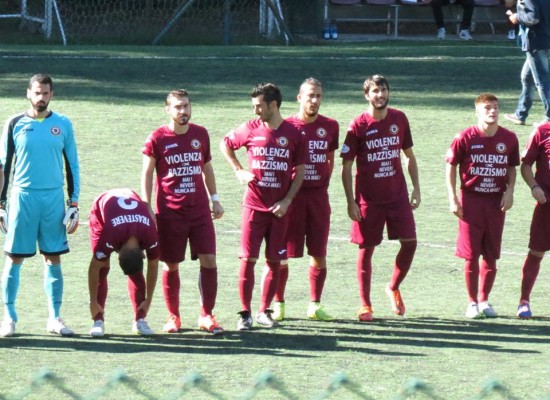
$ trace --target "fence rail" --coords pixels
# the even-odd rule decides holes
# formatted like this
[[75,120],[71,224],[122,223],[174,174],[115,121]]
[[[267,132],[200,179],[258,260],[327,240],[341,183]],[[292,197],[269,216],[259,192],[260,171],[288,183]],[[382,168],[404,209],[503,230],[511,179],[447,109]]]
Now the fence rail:
[[[99,399],[106,396],[113,390],[120,390],[120,387],[144,398],[152,400],[193,398],[193,394],[198,391],[212,399],[225,400],[231,399],[246,400],[257,398],[262,398],[262,393],[267,390],[276,392],[281,396],[290,400],[306,399],[321,400],[331,398],[341,398],[347,394],[353,394],[355,398],[374,400],[361,385],[350,380],[347,374],[343,372],[339,372],[330,377],[326,385],[320,392],[311,394],[307,397],[294,395],[271,371],[264,371],[256,376],[250,386],[237,396],[232,396],[216,392],[209,383],[200,373],[192,372],[183,377],[177,387],[162,397],[149,393],[142,388],[139,381],[129,376],[122,370],[115,370],[110,373],[103,384],[89,394],[81,395],[67,387],[64,380],[49,369],[45,368],[38,371],[28,384],[20,389],[16,394],[4,396],[0,394],[0,400],[21,400],[31,395],[38,395],[49,387],[52,387],[69,398],[81,400],[90,400]],[[403,400],[411,398],[426,398],[436,400],[443,400],[445,397],[438,396],[426,382],[413,377],[401,387],[393,398],[397,400]],[[483,384],[478,393],[473,395],[472,400],[494,399],[497,394],[501,399],[514,400],[520,400],[505,385],[496,380],[489,380]],[[540,399],[550,399],[548,395]]]

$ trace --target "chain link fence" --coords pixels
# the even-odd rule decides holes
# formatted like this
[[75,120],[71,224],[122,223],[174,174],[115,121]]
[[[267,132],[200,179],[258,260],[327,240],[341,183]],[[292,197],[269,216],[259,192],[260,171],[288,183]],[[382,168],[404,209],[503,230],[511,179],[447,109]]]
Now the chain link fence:
[[[144,398],[152,400],[193,398],[198,393],[207,398],[222,400],[234,399],[243,400],[249,400],[257,398],[265,398],[266,392],[276,392],[280,397],[292,400],[306,399],[321,400],[331,398],[349,398],[352,394],[354,398],[374,400],[361,385],[350,380],[346,373],[340,372],[333,375],[318,393],[296,395],[286,388],[283,381],[278,379],[271,371],[265,371],[257,375],[249,387],[245,387],[238,396],[231,396],[215,391],[206,379],[198,373],[192,372],[182,378],[178,386],[162,397],[149,393],[143,389],[139,381],[129,377],[123,370],[116,370],[110,373],[105,382],[90,394],[82,395],[68,388],[63,379],[47,369],[41,369],[31,380],[28,384],[15,394],[6,396],[0,395],[0,400],[21,400],[31,395],[38,396],[45,391],[53,389],[72,399],[90,400],[99,399],[105,397],[114,391],[118,392],[122,389]],[[424,398],[436,400],[445,399],[437,395],[429,385],[418,379],[412,378],[398,390],[393,398],[397,400],[403,400],[413,398]],[[515,396],[507,387],[497,380],[489,380],[483,385],[478,393],[473,395],[472,400],[478,400],[499,398],[511,400],[525,399],[525,393],[520,397]],[[541,400],[550,399],[550,396],[540,398]]]

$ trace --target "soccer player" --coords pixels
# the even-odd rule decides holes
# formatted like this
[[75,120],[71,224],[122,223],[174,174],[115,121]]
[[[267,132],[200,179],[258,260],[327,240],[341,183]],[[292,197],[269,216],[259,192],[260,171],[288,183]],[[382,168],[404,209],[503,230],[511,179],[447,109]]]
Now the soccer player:
[[[310,302],[307,313],[309,319],[329,321],[333,319],[320,303],[327,274],[326,256],[329,231],[331,210],[329,202],[328,188],[334,165],[334,151],[338,149],[339,123],[318,113],[323,97],[323,90],[321,82],[314,78],[308,78],[301,84],[297,98],[299,105],[299,112],[286,120],[305,133],[306,146],[308,153],[305,169],[304,181],[289,210],[289,225],[287,235],[287,257],[296,258],[303,257],[305,243],[310,257],[309,266]],[[285,311],[285,290],[289,272],[288,259],[283,259],[281,265],[277,290],[274,297],[273,318],[278,321],[284,320]]]
[[[466,312],[467,318],[497,317],[497,313],[488,300],[496,277],[497,269],[496,261],[500,258],[501,244],[506,212],[513,206],[513,195],[516,178],[516,167],[519,163],[519,152],[518,139],[514,133],[498,125],[499,113],[499,102],[496,96],[490,93],[482,93],[474,100],[477,117],[477,124],[466,128],[455,137],[446,156],[446,178],[451,212],[459,218],[459,223],[456,256],[465,259],[464,272],[469,302]],[[460,198],[456,195],[457,171],[460,177]],[[478,260],[482,256],[481,264]]]
[[[538,275],[541,263],[546,251],[550,250],[550,205],[548,199],[550,195],[550,153],[547,146],[550,141],[550,123],[545,123],[537,127],[530,135],[522,161],[520,169],[523,178],[531,190],[531,194],[537,202],[533,213],[530,231],[529,252],[523,266],[520,302],[517,312],[518,317],[526,319],[531,318],[532,314],[530,306],[530,295]],[[533,164],[536,164],[536,174],[533,173]]]
[[[280,115],[282,96],[279,88],[271,83],[257,84],[251,92],[253,109],[258,118],[244,123],[226,136],[220,144],[221,150],[241,182],[248,184],[243,203],[241,225],[241,236],[239,282],[239,292],[242,308],[237,326],[238,331],[252,328],[251,303],[254,286],[254,269],[259,253],[262,241],[266,241],[265,255],[266,263],[262,279],[262,287],[260,304],[256,319],[258,324],[271,328],[280,325],[272,317],[272,311],[269,307],[276,291],[281,259],[286,259],[286,242],[285,238],[288,224],[288,210],[292,200],[299,190],[304,178],[306,155],[303,134]],[[234,151],[244,146],[247,150],[248,170],[244,170]]]
[[[372,75],[363,84],[364,95],[368,103],[368,109],[350,123],[341,153],[343,160],[342,179],[347,201],[348,215],[352,221],[351,241],[359,245],[359,253],[357,263],[357,275],[359,286],[359,292],[362,305],[358,312],[358,321],[369,322],[373,320],[373,310],[370,297],[372,268],[372,257],[376,246],[382,242],[384,226],[387,225],[387,234],[389,239],[399,239],[401,246],[395,260],[392,277],[384,290],[390,299],[393,311],[397,315],[404,315],[406,310],[399,288],[411,266],[417,246],[415,224],[412,210],[419,206],[421,199],[418,171],[408,119],[403,112],[389,107],[390,89],[388,80],[380,75]],[[401,152],[406,157],[408,173],[410,177],[413,189],[409,199],[407,187],[401,163]],[[355,159],[357,163],[355,181],[355,195],[353,188],[352,166]]]
[[[212,218],[217,219],[222,217],[224,210],[220,203],[216,188],[215,176],[211,161],[210,141],[208,133],[204,127],[191,123],[191,104],[189,94],[186,90],[178,89],[168,93],[165,103],[166,111],[170,118],[168,125],[161,126],[148,137],[143,149],[142,199],[151,206],[153,182],[153,173],[156,169],[156,218],[159,237],[160,259],[165,265],[162,274],[162,284],[169,317],[163,328],[164,332],[173,333],[179,331],[181,324],[179,309],[179,299],[180,287],[179,264],[184,261],[187,244],[189,242],[192,260],[200,259],[199,285],[201,305],[198,327],[215,335],[222,334],[223,329],[216,320],[213,314],[217,293],[218,282],[215,234]],[[209,196],[213,204],[210,210]]]
[[[145,318],[150,307],[157,279],[159,253],[158,238],[155,221],[148,207],[132,189],[123,188],[110,190],[103,193],[93,201],[89,219],[92,254],[88,272],[88,280],[90,299],[90,310],[94,324],[90,331],[91,337],[100,337],[104,335],[104,313],[108,289],[108,282],[107,277],[110,270],[110,256],[113,251],[118,253],[119,264],[124,274],[128,276],[128,290],[135,317],[132,329],[134,333],[146,336],[152,335],[153,331],[146,322]],[[147,256],[147,281],[143,273],[143,249]]]
[[[4,166],[5,181],[0,196],[0,208],[7,210],[6,203],[9,180],[13,163],[13,185],[11,190],[4,247],[6,257],[2,278],[2,284],[5,314],[0,331],[0,336],[13,336],[18,319],[15,304],[20,283],[20,272],[24,259],[36,255],[36,242],[44,260],[44,287],[48,301],[49,318],[47,325],[47,332],[64,336],[72,336],[73,332],[60,317],[63,293],[63,277],[61,267],[61,255],[69,252],[67,233],[72,233],[78,228],[78,204],[80,189],[79,164],[72,122],[65,116],[51,111],[48,107],[53,95],[53,83],[50,75],[38,74],[31,77],[27,91],[30,107],[26,112],[8,119],[3,131],[0,148],[0,164]],[[66,176],[69,208],[65,212],[63,187],[64,183],[64,167]]]

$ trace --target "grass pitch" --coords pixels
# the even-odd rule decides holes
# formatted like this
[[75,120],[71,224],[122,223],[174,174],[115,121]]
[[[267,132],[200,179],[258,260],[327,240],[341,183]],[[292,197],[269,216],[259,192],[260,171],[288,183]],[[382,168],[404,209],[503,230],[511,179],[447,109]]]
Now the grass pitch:
[[[461,261],[453,256],[457,221],[449,212],[444,179],[444,154],[454,135],[476,121],[473,102],[476,95],[488,90],[500,97],[502,113],[513,111],[516,105],[523,54],[508,42],[474,43],[403,41],[317,47],[86,47],[0,46],[0,120],[26,109],[25,88],[30,75],[45,71],[54,77],[55,95],[50,108],[68,115],[75,125],[82,172],[81,210],[84,217],[94,197],[106,189],[125,186],[139,190],[142,145],[147,135],[167,120],[162,101],[170,89],[182,87],[190,90],[195,123],[206,126],[211,134],[214,167],[225,217],[216,222],[218,238],[219,291],[216,314],[228,334],[216,339],[195,330],[198,313],[197,264],[187,260],[181,267],[183,333],[147,339],[131,335],[132,314],[124,277],[116,267],[111,269],[106,315],[107,337],[96,341],[87,336],[91,323],[88,310],[87,271],[90,255],[86,225],[70,237],[71,253],[63,257],[65,288],[63,316],[78,335],[73,338],[58,338],[45,333],[47,311],[42,288],[42,265],[38,256],[25,261],[18,300],[19,321],[17,337],[0,340],[2,375],[1,396],[17,395],[40,368],[45,366],[64,379],[67,386],[80,395],[92,394],[111,372],[122,367],[148,394],[165,399],[189,372],[198,371],[216,391],[234,399],[249,390],[257,373],[268,368],[296,398],[314,398],[337,371],[345,371],[367,396],[377,399],[393,399],[412,376],[424,380],[441,399],[472,399],[488,379],[499,379],[517,399],[534,399],[550,395],[550,305],[548,260],[544,261],[532,298],[532,306],[537,318],[524,322],[514,318],[519,296],[521,267],[527,250],[528,232],[534,200],[518,175],[515,204],[507,216],[502,256],[491,300],[501,316],[494,320],[470,321],[463,317],[467,301]],[[283,91],[282,113],[286,116],[297,111],[296,92],[302,80],[311,75],[323,81],[325,97],[321,112],[340,121],[342,143],[348,122],[366,108],[361,88],[364,78],[377,72],[388,76],[391,86],[391,105],[405,111],[410,120],[420,172],[422,203],[416,214],[419,245],[413,267],[401,289],[407,305],[407,318],[393,317],[384,290],[398,246],[386,240],[374,254],[373,298],[376,323],[358,324],[355,315],[359,305],[355,271],[356,247],[348,243],[349,221],[337,167],[331,184],[332,224],[328,261],[329,270],[323,302],[338,320],[330,323],[307,321],[305,316],[308,300],[307,259],[292,260],[287,293],[287,322],[278,330],[257,329],[242,333],[234,331],[239,307],[237,286],[240,201],[243,191],[216,146],[228,130],[253,117],[248,91],[260,80],[278,83]],[[166,314],[159,282],[148,321],[160,333]],[[523,147],[531,128],[512,126],[501,118],[502,125],[515,130]],[[110,392],[107,398],[143,398],[123,388]],[[34,393],[30,398],[50,398],[59,393],[50,389]],[[536,102],[529,123],[542,118],[541,102]],[[285,398],[282,394],[269,389],[257,398]],[[333,398],[358,398],[341,388]],[[258,282],[263,263],[259,262],[256,271]],[[200,391],[191,398],[209,398]],[[255,292],[253,305],[257,305],[260,293]]]

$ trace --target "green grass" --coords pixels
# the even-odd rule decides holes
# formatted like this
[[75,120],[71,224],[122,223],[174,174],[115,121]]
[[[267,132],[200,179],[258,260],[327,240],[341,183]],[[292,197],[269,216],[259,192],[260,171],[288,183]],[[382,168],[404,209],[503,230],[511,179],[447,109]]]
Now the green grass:
[[[518,182],[514,207],[507,216],[502,256],[491,300],[501,315],[497,320],[470,321],[462,317],[467,303],[461,260],[453,256],[457,221],[449,212],[444,179],[444,154],[454,135],[475,121],[473,101],[478,93],[491,90],[500,98],[502,112],[512,112],[516,105],[523,54],[506,42],[477,43],[401,41],[313,47],[88,47],[0,46],[0,120],[26,109],[25,88],[30,74],[44,71],[54,76],[55,96],[50,108],[68,115],[74,121],[81,160],[82,178],[81,207],[85,216],[94,197],[107,188],[126,186],[139,190],[142,144],[149,133],[168,120],[163,107],[164,95],[172,88],[185,87],[192,93],[193,121],[210,129],[219,194],[227,215],[216,223],[218,235],[219,295],[215,314],[228,332],[223,338],[208,337],[194,329],[198,313],[197,264],[187,261],[181,266],[183,333],[146,339],[130,335],[132,315],[124,278],[117,268],[112,268],[106,318],[107,337],[96,341],[86,336],[91,323],[87,303],[87,268],[90,256],[86,226],[70,238],[71,252],[63,258],[65,285],[63,316],[79,335],[71,340],[45,334],[46,308],[42,287],[42,269],[39,257],[26,260],[18,302],[18,337],[0,340],[0,363],[3,371],[0,392],[3,396],[17,394],[41,367],[47,367],[64,379],[67,387],[84,396],[103,384],[110,372],[122,367],[143,389],[159,398],[167,397],[190,371],[200,372],[216,390],[234,399],[250,388],[257,373],[268,368],[298,398],[314,398],[337,371],[343,371],[373,399],[393,399],[412,376],[424,380],[441,399],[472,399],[489,378],[501,380],[518,399],[534,399],[550,395],[550,305],[548,260],[543,265],[531,299],[537,319],[521,322],[514,317],[519,295],[521,268],[526,251],[533,201],[524,183]],[[359,304],[355,272],[356,247],[348,243],[349,223],[337,168],[330,189],[333,213],[328,262],[329,272],[323,302],[339,320],[328,324],[305,320],[308,295],[306,259],[292,260],[287,299],[288,320],[280,330],[257,329],[243,334],[234,331],[239,305],[237,285],[240,201],[243,191],[216,146],[230,129],[254,117],[248,96],[249,89],[259,81],[273,81],[281,86],[284,96],[282,112],[285,116],[296,111],[295,93],[301,81],[312,74],[324,82],[325,98],[321,113],[341,121],[341,143],[348,122],[366,108],[360,87],[366,76],[376,73],[386,74],[392,84],[391,105],[405,111],[410,119],[420,171],[422,203],[416,214],[419,246],[413,267],[401,290],[408,307],[407,318],[393,317],[384,290],[398,245],[385,241],[374,254],[373,297],[376,322],[368,325],[356,323],[355,314]],[[148,321],[159,332],[166,313],[159,283]],[[513,127],[503,120],[501,124],[515,130],[523,147],[531,128]],[[106,398],[142,398],[125,389],[117,389]],[[536,102],[529,123],[542,118],[541,102]],[[30,398],[48,398],[57,393],[48,389]],[[284,398],[272,390],[263,393],[257,398]],[[351,393],[341,389],[332,398],[355,398]],[[256,270],[258,280],[263,266],[259,263]],[[258,305],[259,293],[255,292],[253,304]],[[191,398],[206,398],[197,392]]]

